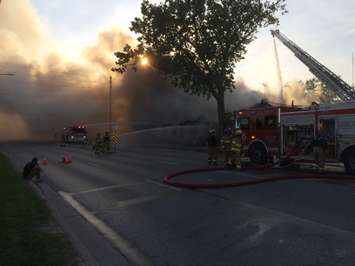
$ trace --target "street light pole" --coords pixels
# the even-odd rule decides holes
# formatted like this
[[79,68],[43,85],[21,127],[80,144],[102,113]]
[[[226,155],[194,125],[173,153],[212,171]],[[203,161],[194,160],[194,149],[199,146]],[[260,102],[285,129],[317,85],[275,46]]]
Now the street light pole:
[[0,76],[14,76],[14,74],[12,73],[0,73]]
[[109,85],[109,131],[111,135],[112,133],[112,76],[110,76]]

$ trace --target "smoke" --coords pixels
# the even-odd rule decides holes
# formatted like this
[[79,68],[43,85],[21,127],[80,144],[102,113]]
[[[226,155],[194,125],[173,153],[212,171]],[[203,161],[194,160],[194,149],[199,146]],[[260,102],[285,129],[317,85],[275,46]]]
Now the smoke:
[[[115,90],[115,103],[116,117],[120,117],[123,122],[135,127],[144,126],[155,126],[160,125],[177,124],[189,120],[189,121],[198,120],[201,122],[212,122],[217,120],[217,107],[215,99],[208,100],[204,98],[187,94],[182,90],[172,86],[166,80],[153,70],[139,70],[138,72],[130,71],[124,76],[120,87]],[[227,92],[225,97],[226,99],[226,111],[233,111],[241,108],[245,108],[254,104],[262,98],[261,94],[255,91],[251,91],[242,81],[236,84],[237,88],[233,93]]]
[[[305,82],[301,80],[294,80],[288,82],[284,84],[283,89],[283,100],[284,100],[283,104],[291,105],[292,103],[299,106],[307,106],[314,102],[319,102],[319,91],[317,90],[313,92],[307,92]],[[268,84],[263,84],[263,96],[273,103],[280,103],[279,93],[276,93],[275,90],[269,87]]]
[[318,100],[318,98],[313,94],[308,94],[306,91],[306,86],[304,82],[302,81],[294,81],[286,83],[284,96],[286,103],[291,103],[292,101],[297,105],[309,105],[313,102]]
[[0,4],[0,46],[1,60],[4,61],[29,62],[40,57],[49,50],[49,47],[51,47],[50,40],[47,35],[46,30],[36,13],[36,12],[28,0],[12,0],[10,1],[2,1]]
[[[207,101],[202,98],[189,95],[169,84],[152,69],[141,70],[137,72],[129,71],[123,75],[108,72],[114,63],[113,52],[122,49],[125,44],[135,42],[131,37],[114,28],[103,32],[98,35],[96,44],[83,48],[80,62],[71,62],[66,59],[66,55],[61,53],[49,35],[45,26],[28,0],[13,0],[0,3],[0,72],[12,72],[16,75],[12,77],[0,76],[0,139],[10,139],[43,138],[51,137],[55,132],[68,125],[98,123],[107,121],[108,87],[108,81],[109,75],[113,75],[114,119],[118,121],[127,129],[137,128],[152,125],[177,124],[187,120],[195,120],[216,121],[216,104],[214,100]],[[227,110],[234,110],[252,105],[261,98],[260,94],[249,90],[243,83],[239,82],[235,93],[226,95]]]
[[[12,77],[0,76],[0,125],[0,139],[19,138],[42,138],[51,136],[62,127],[75,124],[102,121],[106,120],[106,109],[107,101],[106,97],[107,87],[107,67],[112,58],[113,47],[120,49],[130,38],[113,29],[98,36],[98,45],[84,49],[81,62],[69,62],[65,59],[65,55],[61,54],[53,43],[44,26],[33,8],[27,0],[14,0],[1,3],[0,14],[0,72],[12,72],[16,75]],[[13,122],[14,118],[17,122],[17,127]]]

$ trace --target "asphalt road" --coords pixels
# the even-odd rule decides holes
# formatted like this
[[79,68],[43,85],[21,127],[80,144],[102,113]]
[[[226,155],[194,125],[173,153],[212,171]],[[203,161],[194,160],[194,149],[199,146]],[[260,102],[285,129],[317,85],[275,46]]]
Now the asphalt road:
[[[90,216],[106,226],[110,230],[127,241],[131,247],[154,265],[323,265],[355,265],[355,183],[341,181],[298,180],[269,183],[245,187],[214,190],[196,190],[178,189],[161,184],[163,177],[172,172],[205,166],[205,154],[191,150],[147,149],[139,148],[125,149],[113,155],[97,157],[90,150],[73,147],[62,148],[53,144],[0,144],[0,151],[6,153],[19,168],[34,156],[48,159],[49,164],[43,167],[45,174],[45,182],[62,195],[66,195],[81,206]],[[238,178],[238,173],[222,173],[206,174],[206,180],[218,178]],[[74,163],[68,165],[58,163],[64,154],[69,155]],[[121,265],[116,261],[106,261],[101,265]],[[269,172],[246,173],[265,177]]]

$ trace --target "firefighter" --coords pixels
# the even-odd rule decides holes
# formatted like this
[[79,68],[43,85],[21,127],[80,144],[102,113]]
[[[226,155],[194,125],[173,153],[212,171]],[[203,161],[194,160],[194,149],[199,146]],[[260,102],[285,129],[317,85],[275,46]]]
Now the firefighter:
[[103,140],[104,151],[108,153],[109,151],[110,153],[111,140],[111,136],[110,138],[109,132],[105,132],[105,134]]
[[217,165],[218,155],[218,142],[216,134],[216,131],[213,129],[209,131],[208,142],[208,164],[211,165]]
[[313,144],[313,149],[316,163],[320,168],[324,168],[325,166],[325,157],[327,145],[328,145],[326,136],[325,135],[324,131],[321,131],[314,141]]
[[221,141],[221,145],[222,153],[224,153],[225,163],[226,166],[229,166],[230,164],[230,160],[231,136],[231,131],[230,129],[226,129],[224,132],[224,134]]
[[231,142],[231,147],[230,160],[230,164],[229,164],[231,167],[240,169],[241,167],[241,159],[242,139],[242,133],[240,129],[235,129],[232,135]]
[[96,155],[97,154],[98,154],[103,151],[103,141],[101,137],[101,134],[99,133],[97,133],[95,140],[94,146],[93,147]]

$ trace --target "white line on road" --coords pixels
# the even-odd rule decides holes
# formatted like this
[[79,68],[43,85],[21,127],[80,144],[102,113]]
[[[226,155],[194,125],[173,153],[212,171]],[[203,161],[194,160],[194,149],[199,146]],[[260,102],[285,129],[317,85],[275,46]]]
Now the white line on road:
[[146,182],[150,183],[166,188],[177,191],[181,192],[182,190],[182,189],[175,187],[167,185],[164,184],[150,179],[147,179]]
[[117,188],[132,186],[141,185],[147,183],[145,182],[134,182],[136,183],[132,183],[116,185],[101,187],[96,188],[82,191],[71,193],[67,193],[70,195],[77,195],[84,194],[88,193],[102,191]]
[[57,192],[77,211],[91,224],[101,233],[109,240],[110,240],[115,247],[130,261],[136,265],[153,265],[149,258],[133,247],[129,242],[119,235],[112,229],[108,226],[101,220],[91,213],[68,193],[61,191]]
[[101,209],[97,210],[99,211],[92,212],[90,213],[94,214],[102,212],[114,210],[118,208],[122,208],[139,204],[151,201],[156,199],[160,197],[157,196],[145,196],[141,197],[138,197],[131,199],[121,201],[117,202],[115,206],[113,207]]
[[116,208],[126,207],[142,203],[153,200],[159,197],[155,196],[145,196],[143,197],[139,197],[132,199],[121,201],[120,201],[116,204]]
[[278,214],[291,219],[305,223],[309,223],[320,227],[326,228],[329,230],[333,230],[331,231],[336,232],[339,234],[350,236],[355,239],[355,232],[340,228],[330,225],[318,222],[314,220],[312,220],[298,216],[286,212],[275,210],[277,209],[270,208],[255,204],[249,203],[248,202],[231,200],[234,204],[238,204],[245,207],[255,209],[260,209],[265,210],[272,213],[273,215]]

